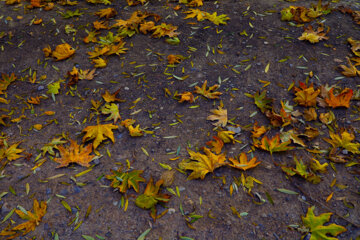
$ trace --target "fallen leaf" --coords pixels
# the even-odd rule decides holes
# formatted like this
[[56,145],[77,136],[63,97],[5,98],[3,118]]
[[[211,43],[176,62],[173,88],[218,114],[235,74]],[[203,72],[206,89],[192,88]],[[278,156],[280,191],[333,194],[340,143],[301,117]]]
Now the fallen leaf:
[[261,137],[264,133],[266,133],[268,129],[264,126],[259,127],[257,122],[255,121],[254,125],[253,126],[253,131],[251,131],[252,135],[252,137],[257,138]]
[[181,94],[176,95],[181,97],[179,101],[181,103],[187,101],[190,103],[193,103],[194,101],[194,95],[190,92],[185,92]]
[[6,144],[0,148],[0,162],[4,159],[6,158],[8,161],[12,161],[22,157],[24,156],[18,154],[24,151],[24,149],[16,148],[19,146],[20,142],[19,143],[11,144],[13,145],[9,146]]
[[199,178],[204,179],[205,175],[210,172],[213,172],[215,169],[220,167],[226,164],[225,160],[226,160],[225,154],[223,154],[217,155],[211,152],[208,148],[204,147],[203,150],[204,151],[206,155],[202,154],[201,153],[192,151],[188,149],[188,152],[190,156],[190,159],[181,161],[179,164],[179,168],[186,170],[190,170],[193,172],[188,176],[188,180]]
[[111,187],[116,188],[122,193],[126,193],[127,190],[131,187],[137,192],[139,192],[139,182],[145,182],[144,178],[140,176],[143,172],[142,170],[133,170],[128,172],[124,172],[120,169],[116,170],[110,170],[112,173],[112,175],[106,175],[105,178],[112,181],[110,185]]
[[354,154],[356,154],[360,153],[359,149],[360,145],[360,143],[354,143],[351,141],[355,140],[355,135],[346,131],[342,131],[339,135],[331,131],[329,131],[330,140],[329,138],[324,138],[325,141],[331,144],[333,148],[339,148],[337,147],[343,148]]
[[342,226],[335,224],[323,225],[326,223],[331,220],[330,219],[332,213],[324,213],[318,216],[315,216],[314,212],[315,206],[311,206],[313,207],[309,207],[306,216],[302,216],[302,221],[306,228],[308,228],[310,233],[311,233],[311,236],[309,240],[333,240],[338,238],[329,237],[329,235],[334,236],[336,236],[343,232],[347,231],[347,229]]
[[75,53],[75,49],[72,48],[69,44],[65,43],[63,44],[57,45],[55,49],[52,53],[52,56],[57,59],[55,60],[58,61],[66,59],[70,57]]
[[317,119],[317,115],[316,110],[315,108],[308,108],[310,109],[305,109],[304,112],[304,119],[307,121],[313,121]]
[[241,153],[238,158],[240,159],[239,160],[235,158],[231,158],[230,156],[229,160],[231,163],[232,164],[227,164],[231,167],[239,169],[245,171],[249,169],[253,168],[260,164],[262,162],[257,162],[256,163],[257,159],[256,157],[253,157],[249,162],[245,152]]
[[121,89],[119,89],[112,94],[107,90],[106,89],[104,94],[102,94],[102,98],[108,103],[115,102],[124,102],[125,100],[120,99],[115,96],[120,92]]
[[254,143],[255,147],[268,151],[272,154],[274,152],[286,151],[294,149],[296,147],[288,146],[291,142],[290,140],[281,143],[279,134],[278,134],[273,137],[274,138],[269,139],[268,136],[264,136],[261,140],[261,144],[259,140],[254,141]]
[[219,106],[218,109],[214,109],[210,110],[213,114],[214,115],[209,115],[207,118],[207,120],[213,121],[217,121],[216,123],[212,123],[214,124],[212,125],[225,127],[227,124],[227,110],[222,108],[223,107]]
[[113,8],[105,8],[107,9],[102,9],[96,12],[95,15],[99,16],[100,18],[104,18],[104,16],[107,20],[108,19],[115,16],[116,14],[117,16],[117,11]]
[[333,87],[329,92],[329,98],[326,98],[325,101],[330,107],[335,108],[340,107],[344,107],[349,108],[350,105],[350,101],[353,95],[353,90],[348,88],[345,88],[341,93],[336,96],[335,97],[333,93],[334,89]]
[[206,146],[207,145],[212,148],[210,150],[216,153],[216,154],[220,154],[223,146],[224,146],[224,142],[218,137],[217,136],[213,136],[213,138],[214,140],[206,142]]
[[60,151],[61,158],[54,158],[54,161],[61,164],[56,168],[66,167],[71,163],[76,163],[82,166],[86,167],[90,167],[89,161],[90,163],[93,159],[95,155],[90,155],[92,151],[92,144],[89,144],[85,147],[78,145],[75,141],[70,139],[70,146],[67,148],[61,145],[56,148]]
[[83,143],[89,140],[90,140],[94,139],[93,144],[93,148],[95,149],[99,146],[101,142],[108,138],[114,143],[115,142],[114,137],[112,130],[118,128],[118,126],[111,124],[97,124],[99,125],[85,127],[82,132],[86,132],[85,136],[83,138]]
[[330,38],[329,37],[324,35],[326,35],[329,32],[330,28],[331,27],[328,27],[326,32],[322,32],[324,31],[324,29],[323,25],[320,25],[316,31],[314,31],[312,26],[310,25],[306,28],[304,28],[304,32],[301,34],[303,35],[298,38],[300,40],[306,40],[310,42],[311,43],[316,43],[322,40],[326,40]]
[[119,120],[121,119],[121,118],[117,104],[111,103],[110,104],[106,104],[102,107],[101,112],[101,113],[106,115],[109,114],[111,115],[104,120],[107,121],[113,120],[114,124]]
[[203,96],[210,99],[218,99],[221,94],[222,96],[222,93],[220,92],[216,92],[216,90],[220,87],[216,84],[212,86],[207,89],[207,80],[205,80],[201,88],[197,86],[195,86],[195,90],[194,92]]
[[305,83],[299,82],[299,88],[295,87],[294,88],[296,98],[294,98],[294,101],[298,103],[299,105],[307,107],[312,106],[316,106],[316,101],[317,97],[320,93],[320,89],[315,90],[312,83],[308,88]]

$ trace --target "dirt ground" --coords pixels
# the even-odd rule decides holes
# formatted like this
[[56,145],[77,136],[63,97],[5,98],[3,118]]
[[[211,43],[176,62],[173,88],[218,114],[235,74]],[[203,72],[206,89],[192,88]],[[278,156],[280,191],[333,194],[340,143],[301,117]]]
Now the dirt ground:
[[[320,130],[320,135],[304,147],[294,144],[295,150],[271,154],[254,147],[250,132],[254,124],[270,126],[269,121],[246,94],[266,90],[267,96],[274,99],[274,105],[277,110],[281,109],[280,101],[288,101],[298,109],[293,100],[295,94],[287,88],[294,82],[305,81],[311,70],[315,75],[308,81],[316,86],[331,85],[358,90],[360,83],[360,77],[343,77],[338,68],[351,53],[347,38],[360,39],[360,28],[349,15],[336,11],[315,20],[330,27],[329,39],[315,44],[298,40],[304,28],[281,20],[280,10],[291,5],[308,7],[317,1],[235,1],[231,0],[207,1],[199,8],[203,11],[227,15],[230,19],[226,25],[216,25],[211,22],[184,18],[189,7],[174,1],[151,1],[145,5],[129,6],[126,1],[115,1],[110,5],[92,4],[81,1],[73,6],[55,4],[54,10],[46,11],[42,8],[26,9],[27,1],[12,6],[0,1],[0,73],[15,74],[18,79],[9,85],[7,92],[8,104],[1,103],[0,114],[10,116],[3,119],[7,126],[1,126],[2,137],[10,145],[21,142],[18,147],[25,150],[22,154],[27,156],[8,162],[3,158],[0,182],[0,230],[25,222],[14,213],[9,217],[13,208],[31,210],[34,199],[47,202],[47,212],[34,230],[17,239],[136,239],[149,228],[146,239],[298,239],[310,239],[311,235],[295,230],[303,226],[301,216],[305,216],[309,207],[314,206],[316,215],[332,211],[331,222],[345,227],[347,231],[339,235],[337,239],[360,239],[360,184],[359,155],[341,151],[351,159],[352,165],[331,162],[327,156],[330,145],[322,139],[329,136],[328,127],[319,121],[307,123]],[[128,19],[133,11],[140,10],[155,13],[162,17],[161,21],[178,26],[180,45],[170,45],[162,38],[155,38],[139,33],[124,39],[127,52],[118,56],[109,56],[106,68],[97,68],[93,80],[82,80],[69,88],[65,75],[75,66],[82,70],[94,68],[86,53],[93,49],[94,43],[84,44],[83,39],[92,28],[92,23],[100,18],[93,13],[107,7],[115,8],[118,14],[114,19]],[[118,103],[122,120],[133,118],[142,129],[153,132],[140,137],[131,137],[126,129],[117,122],[118,129],[114,130],[114,144],[108,139],[97,148],[99,158],[91,162],[91,171],[80,176],[74,176],[89,168],[74,164],[59,169],[49,154],[41,156],[41,148],[55,137],[65,136],[80,144],[84,136],[83,129],[88,126],[109,123],[104,114],[90,118],[92,105],[91,100],[100,101],[106,89],[111,93],[119,90],[118,97],[127,101]],[[250,195],[241,185],[230,195],[230,188],[244,171],[228,167],[220,167],[202,179],[187,180],[190,170],[185,174],[178,170],[180,161],[190,158],[187,149],[198,151],[218,133],[207,118],[222,100],[231,123],[222,129],[235,131],[235,138],[238,142],[225,144],[223,151],[227,157],[235,157],[243,151],[258,158],[260,165],[246,171],[246,175],[258,179],[262,184],[255,183]],[[142,176],[148,181],[151,177],[157,182],[170,166],[174,171],[174,181],[159,190],[172,196],[169,202],[157,205],[157,212],[165,214],[154,221],[148,211],[135,206],[135,198],[144,191],[147,183],[141,182],[139,194],[130,188],[125,195],[109,187],[110,183],[104,176],[110,174],[110,169],[127,168],[129,163],[132,169],[143,170]],[[306,160],[316,157],[322,163],[330,163],[326,173],[320,173],[321,183],[313,184],[297,176],[288,177],[277,164],[292,164],[294,155]],[[350,108],[331,109],[335,115],[337,127],[354,130],[357,143],[360,139],[358,102],[352,99]],[[174,93],[192,92],[195,86],[201,86],[206,79],[209,87],[219,83],[220,99],[214,100],[198,97],[194,103],[179,103]],[[77,50],[72,57],[62,61],[45,58],[43,50],[48,44],[52,49],[65,41]],[[360,11],[360,4],[356,1],[340,1],[329,3],[335,8],[341,5]],[[64,79],[54,100],[47,92],[48,84]],[[167,57],[170,53],[187,57],[174,67],[168,67]],[[39,105],[26,103],[28,97],[46,96]],[[66,19],[61,13],[78,10],[85,14]],[[316,148],[327,151],[313,155],[307,150]],[[281,129],[272,127],[268,135],[274,136]],[[30,24],[34,18],[43,18],[40,25]],[[298,122],[290,125],[296,128],[304,128],[305,124]],[[191,216],[198,215],[203,216],[190,225]],[[35,70],[37,78],[35,84],[29,81]],[[318,108],[318,114],[328,112],[330,108]],[[18,122],[10,121],[22,115],[27,117]],[[35,124],[43,124],[42,130],[33,129]],[[105,36],[111,30],[101,30],[100,36]],[[53,116],[45,115],[45,111],[55,111]],[[298,194],[290,194],[278,189],[290,190]],[[76,32],[65,32],[70,25]],[[41,159],[48,159],[39,167]],[[182,9],[172,10],[178,4]],[[332,192],[332,199],[325,201]],[[123,206],[127,198],[128,206]]]

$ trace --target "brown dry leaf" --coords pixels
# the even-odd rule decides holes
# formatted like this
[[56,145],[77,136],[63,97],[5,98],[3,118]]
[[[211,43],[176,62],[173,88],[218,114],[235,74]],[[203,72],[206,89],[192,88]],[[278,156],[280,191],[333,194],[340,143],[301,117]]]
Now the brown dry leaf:
[[90,167],[89,161],[90,163],[93,159],[95,155],[90,155],[92,151],[92,144],[89,144],[85,147],[82,146],[77,144],[74,140],[70,139],[70,145],[67,149],[63,145],[57,147],[60,153],[61,157],[62,158],[54,158],[54,161],[61,164],[56,168],[66,167],[71,163],[76,163],[82,166],[86,167]]
[[323,123],[328,125],[335,121],[336,118],[335,117],[334,113],[331,111],[327,112],[329,113],[321,113],[319,117],[319,120]]
[[203,1],[201,0],[194,0],[190,1],[187,5],[189,7],[198,7],[203,6]]
[[336,96],[333,94],[334,88],[332,88],[329,92],[329,98],[326,98],[325,101],[330,107],[335,108],[340,107],[344,107],[349,108],[350,104],[350,101],[353,95],[353,90],[348,88],[345,88],[341,93]]
[[299,82],[299,88],[295,87],[294,88],[296,98],[294,98],[294,101],[298,103],[299,105],[307,107],[312,106],[316,106],[316,101],[317,97],[320,93],[320,89],[315,90],[312,83],[308,88],[305,83],[301,82]]
[[350,37],[350,38],[347,39],[348,43],[351,44],[351,49],[354,54],[359,57],[360,57],[360,52],[357,51],[360,50],[360,40],[355,40]]
[[104,100],[108,103],[115,102],[124,102],[125,100],[120,99],[115,96],[120,92],[121,89],[119,89],[112,94],[110,94],[108,90],[105,90],[105,92],[102,96]]
[[175,55],[171,54],[167,56],[168,63],[171,65],[174,65],[176,63],[180,63],[182,59],[181,55]]
[[220,92],[216,92],[216,91],[219,87],[220,86],[216,84],[212,86],[207,89],[207,80],[205,80],[201,88],[197,86],[195,86],[195,90],[194,92],[203,96],[210,99],[218,99],[221,94],[222,96],[222,93]]
[[310,24],[307,28],[304,28],[304,31],[302,35],[297,39],[302,40],[307,40],[311,43],[316,43],[322,40],[326,40],[330,38],[326,36],[325,35],[329,32],[330,28],[331,27],[328,27],[326,32],[322,32],[324,31],[324,28],[322,24],[321,24],[315,32]]
[[305,109],[304,112],[304,119],[307,121],[312,121],[317,119],[317,115],[316,110],[315,108],[308,108],[310,109]]
[[206,146],[207,145],[212,148],[210,150],[216,153],[216,154],[220,154],[222,149],[224,145],[224,143],[219,137],[215,136],[213,136],[213,138],[214,140],[206,142]]
[[65,43],[63,44],[57,45],[55,49],[52,53],[52,56],[57,59],[55,60],[58,61],[66,59],[70,57],[75,53],[75,49],[72,48],[69,44]]
[[117,16],[117,11],[113,8],[105,8],[107,9],[102,9],[96,12],[95,15],[99,16],[101,18],[106,17],[104,18],[108,19],[115,16],[116,14]]
[[194,102],[194,95],[190,92],[185,92],[181,94],[176,95],[179,96],[181,96],[181,99],[178,101],[181,103],[187,101],[191,103]]
[[235,168],[245,171],[249,169],[253,168],[260,164],[262,162],[256,162],[258,158],[254,157],[249,161],[248,160],[246,153],[242,152],[238,158],[239,158],[239,160],[235,158],[229,158],[229,161],[232,162],[228,164],[229,166]]
[[266,116],[269,120],[272,126],[273,125],[275,127],[284,127],[292,123],[292,120],[291,113],[287,113],[284,109],[285,108],[281,108],[280,113],[281,114],[277,114],[273,109],[272,111],[268,110],[265,113]]
[[35,199],[34,198],[33,205],[33,212],[27,211],[26,212],[21,210],[16,209],[15,211],[18,216],[22,219],[24,219],[28,221],[26,222],[18,225],[9,230],[5,229],[4,230],[0,232],[0,236],[8,236],[7,239],[12,239],[17,237],[21,235],[21,232],[23,236],[30,232],[30,231],[34,231],[35,229],[40,223],[47,210],[47,203],[43,201],[39,202]]
[[97,124],[99,125],[85,127],[82,132],[86,132],[85,136],[83,138],[83,143],[89,140],[90,140],[94,139],[93,146],[94,150],[95,149],[99,146],[101,142],[108,138],[114,143],[115,142],[114,137],[112,130],[118,128],[118,126],[111,124]]
[[40,103],[41,100],[39,100],[45,97],[41,96],[37,96],[35,97],[30,97],[27,101],[28,103],[37,105],[40,104]]
[[188,176],[188,180],[199,178],[204,179],[205,175],[210,172],[212,172],[217,168],[222,167],[220,166],[226,165],[226,159],[225,154],[223,154],[217,155],[211,152],[208,148],[204,147],[202,149],[206,155],[202,154],[201,153],[192,151],[188,149],[188,152],[190,156],[190,159],[181,161],[179,164],[179,168],[186,170],[190,170],[193,172]]
[[214,114],[207,117],[207,120],[214,121],[218,121],[212,124],[214,125],[217,126],[220,126],[225,127],[227,124],[227,110],[222,108],[223,107],[219,106],[218,109],[215,109],[209,110]]
[[319,130],[310,126],[308,126],[305,128],[305,132],[301,135],[305,136],[310,140],[311,140],[320,135],[319,131],[317,131]]

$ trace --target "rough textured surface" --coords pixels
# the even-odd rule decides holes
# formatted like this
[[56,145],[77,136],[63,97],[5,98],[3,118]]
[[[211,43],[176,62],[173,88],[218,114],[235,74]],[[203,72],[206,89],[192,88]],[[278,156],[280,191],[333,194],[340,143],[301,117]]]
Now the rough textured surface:
[[[188,157],[186,149],[189,145],[200,148],[216,134],[210,122],[205,119],[219,103],[199,98],[194,104],[181,104],[172,98],[164,95],[164,87],[172,92],[193,91],[196,82],[200,87],[204,80],[208,80],[209,85],[220,83],[221,98],[232,122],[243,126],[257,122],[267,124],[267,120],[244,93],[256,93],[263,85],[258,79],[272,82],[266,89],[269,97],[275,98],[278,106],[281,100],[291,100],[294,95],[286,90],[292,82],[304,81],[308,72],[312,70],[317,77],[311,80],[317,85],[334,84],[355,89],[360,82],[358,77],[336,80],[341,74],[337,71],[338,59],[343,60],[351,53],[345,39],[351,36],[356,39],[360,38],[359,26],[355,24],[349,16],[337,12],[325,17],[325,24],[331,27],[328,41],[314,45],[297,40],[304,28],[290,26],[285,22],[280,22],[280,9],[290,5],[309,6],[309,1],[298,1],[294,3],[273,0],[235,1],[226,0],[218,2],[205,1],[202,10],[227,15],[231,18],[227,25],[218,27],[207,21],[192,25],[186,24],[197,20],[184,20],[185,14],[180,11],[174,12],[175,2],[152,1],[147,6],[126,7],[126,1],[116,1],[112,5],[118,12],[117,18],[128,18],[135,9],[145,9],[163,16],[165,22],[179,26],[181,45],[173,46],[165,43],[163,39],[154,39],[140,33],[126,40],[129,51],[120,57],[110,57],[107,67],[96,71],[96,76],[92,81],[82,80],[77,85],[77,91],[85,100],[67,93],[69,89],[64,86],[54,102],[51,97],[34,108],[34,114],[25,109],[26,118],[20,123],[0,128],[8,136],[10,143],[22,141],[20,147],[33,154],[30,160],[17,160],[6,166],[0,180],[0,192],[9,192],[1,201],[0,219],[4,218],[9,211],[19,205],[28,210],[33,206],[29,197],[44,200],[52,199],[48,205],[48,211],[35,231],[27,235],[26,240],[35,235],[39,239],[53,239],[56,232],[60,239],[82,239],[82,235],[94,236],[98,234],[108,239],[136,239],[142,232],[151,227],[146,239],[179,239],[183,236],[199,239],[299,239],[301,234],[288,228],[289,224],[299,224],[308,207],[312,205],[317,205],[317,214],[332,210],[359,226],[359,183],[344,165],[336,164],[336,172],[329,168],[329,172],[324,174],[320,184],[314,185],[296,177],[291,184],[280,169],[274,165],[269,154],[258,150],[253,153],[263,163],[246,173],[263,182],[252,189],[267,202],[259,206],[241,187],[230,197],[229,187],[235,177],[240,177],[240,171],[226,167],[217,169],[214,174],[208,174],[204,180],[186,180],[187,176],[177,171],[171,189],[179,188],[180,196],[172,196],[170,202],[157,208],[159,213],[169,208],[169,212],[154,223],[148,212],[135,206],[135,191],[129,191],[129,205],[126,212],[121,207],[121,194],[106,187],[110,183],[102,176],[110,173],[110,169],[126,165],[128,159],[134,169],[144,170],[143,178],[159,179],[164,169],[157,163],[167,163],[175,169],[179,161]],[[15,73],[18,77],[27,75],[30,68],[37,71],[37,77],[47,74],[47,79],[34,85],[26,81],[17,81],[9,87],[8,94],[11,103],[0,107],[15,111],[13,119],[21,115],[21,109],[25,106],[21,98],[45,94],[49,83],[61,79],[75,66],[85,70],[92,67],[87,55],[91,45],[82,44],[82,38],[87,35],[83,29],[91,29],[91,23],[98,19],[93,13],[108,6],[81,3],[77,6],[57,6],[52,11],[30,10],[24,15],[23,7],[6,6],[4,2],[0,2],[0,33],[12,31],[13,37],[0,37],[0,72]],[[57,164],[50,159],[35,171],[31,170],[39,150],[56,135],[64,133],[80,142],[82,138],[81,131],[87,126],[96,124],[96,117],[90,122],[82,123],[85,118],[89,119],[91,99],[99,100],[106,89],[113,93],[120,88],[119,98],[126,99],[126,103],[119,103],[120,113],[123,119],[134,118],[142,126],[155,131],[154,136],[148,135],[133,139],[124,128],[114,131],[115,143],[108,141],[97,149],[102,155],[92,171],[76,179],[86,185],[79,187],[70,177],[87,169],[77,165],[66,168],[56,169]],[[51,59],[45,68],[42,49],[49,44],[52,48],[61,43],[63,39],[77,49],[75,55],[69,60],[56,62]],[[227,156],[234,156],[251,149],[250,132],[242,131],[236,138],[244,143],[226,146]],[[170,54],[179,54],[190,57],[168,72],[178,76],[190,75],[185,81],[163,74],[167,64],[166,56]],[[358,122],[349,116],[350,110],[334,110],[339,127],[359,127]],[[360,235],[360,230],[335,215],[332,221],[347,227],[348,231],[338,239],[354,239]],[[196,230],[190,229],[179,209],[180,203],[185,213],[195,212],[204,217],[193,224]],[[63,19],[58,12],[77,9],[86,13],[79,18]],[[275,162],[292,162],[292,152],[272,155]],[[41,131],[28,130],[31,126],[55,118],[59,121],[46,126]],[[275,190],[281,188],[299,192],[297,186],[304,190],[312,199],[302,195],[288,195]],[[65,34],[64,29],[67,24],[73,24],[78,30],[77,35]],[[335,176],[338,183],[349,187],[345,189],[329,187]],[[34,17],[43,17],[43,25],[28,25]],[[248,212],[247,216],[240,218],[233,214],[230,207],[234,207],[240,212]],[[358,1],[341,1],[341,3],[359,10]],[[73,210],[70,214],[60,202],[63,198],[56,196],[62,195]],[[77,224],[69,224],[76,216],[79,211],[79,222],[83,221],[80,227],[74,231]],[[39,116],[44,111],[56,111],[54,116]],[[181,124],[169,125],[176,122],[176,114],[183,115]],[[320,139],[313,140],[325,149],[329,146]],[[353,209],[344,206],[342,196],[353,205]],[[333,190],[334,198],[326,204],[325,199]],[[84,219],[89,204],[93,208],[88,218]],[[168,154],[178,151],[180,160],[170,161],[176,154]],[[270,204],[266,197],[266,193],[271,195],[275,205]],[[141,98],[135,108],[129,109],[137,98]],[[297,154],[312,157],[303,150],[298,150]],[[144,71],[145,80],[134,76]],[[219,54],[216,50],[221,42],[223,54]],[[26,183],[30,184],[30,194],[26,195]],[[58,174],[66,174],[58,178],[46,179]],[[16,195],[9,193],[10,185],[14,188]],[[268,74],[263,71],[269,62],[270,66]],[[8,221],[0,225],[1,229],[7,227]],[[238,34],[245,30],[249,37]],[[141,184],[140,193],[144,190],[146,184]],[[259,111],[255,117],[249,117],[255,111]],[[13,216],[13,221],[22,222],[17,217]],[[278,63],[283,58],[289,58],[286,62]],[[197,48],[195,52],[189,51],[189,47]],[[134,111],[142,109],[138,114],[131,115]],[[149,155],[144,154],[141,148],[145,148]],[[319,125],[325,135],[328,131]],[[5,20],[10,15],[13,21]],[[201,106],[191,109],[191,105]],[[165,136],[178,136],[169,139]]]

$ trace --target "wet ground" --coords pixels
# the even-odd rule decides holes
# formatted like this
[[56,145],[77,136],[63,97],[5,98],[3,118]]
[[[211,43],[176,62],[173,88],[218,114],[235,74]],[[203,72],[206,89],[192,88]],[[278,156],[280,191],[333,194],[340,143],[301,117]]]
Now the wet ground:
[[[225,1],[205,1],[200,10],[212,13],[225,14],[230,18],[225,25],[218,26],[207,20],[199,22],[195,18],[185,19],[187,6],[177,2],[151,1],[144,5],[130,6],[124,1],[115,1],[110,5],[81,2],[73,6],[57,4],[49,12],[41,8],[27,9],[28,2],[12,5],[0,1],[0,73],[15,74],[18,79],[9,85],[6,97],[10,102],[1,106],[1,114],[6,126],[1,126],[2,136],[10,146],[18,141],[25,157],[9,162],[3,158],[0,183],[1,230],[25,222],[14,213],[9,217],[10,212],[19,206],[31,210],[34,199],[48,202],[46,213],[34,231],[17,239],[86,239],[86,235],[95,239],[137,239],[145,230],[150,229],[145,239],[299,239],[305,235],[295,229],[302,227],[301,216],[305,216],[310,206],[316,206],[315,214],[334,212],[330,222],[346,227],[347,231],[338,236],[339,239],[358,239],[360,235],[359,161],[357,154],[342,152],[351,164],[331,162],[328,157],[329,144],[322,139],[329,136],[329,127],[319,121],[306,122],[320,131],[320,136],[306,143],[305,147],[294,144],[295,150],[271,154],[254,147],[250,131],[256,121],[260,125],[270,126],[269,121],[256,106],[253,99],[245,95],[266,90],[267,96],[274,99],[274,105],[277,112],[281,107],[280,101],[288,101],[295,106],[293,90],[287,91],[292,83],[304,82],[312,70],[314,76],[308,80],[316,86],[333,85],[358,91],[359,77],[343,77],[338,68],[351,53],[347,38],[360,39],[360,28],[349,15],[336,11],[315,20],[330,27],[328,40],[314,44],[296,39],[303,33],[303,27],[281,20],[280,10],[291,5],[310,7],[311,1]],[[95,43],[85,44],[83,39],[92,28],[92,23],[100,18],[93,13],[108,7],[115,8],[118,14],[109,20],[113,24],[115,19],[128,19],[136,9],[161,15],[162,21],[178,27],[180,44],[172,45],[165,42],[165,38],[155,38],[139,33],[124,39],[127,52],[118,56],[109,56],[106,68],[97,68],[93,80],[81,80],[75,85],[67,86],[67,73],[75,67],[85,70],[94,68],[86,53],[94,48]],[[118,97],[126,102],[118,102],[121,119],[135,119],[142,129],[149,132],[140,137],[131,137],[127,129],[117,123],[118,129],[113,130],[115,141],[105,140],[96,150],[99,158],[91,162],[91,171],[77,176],[88,168],[75,164],[60,169],[50,154],[42,155],[41,149],[56,136],[76,140],[79,145],[84,137],[83,129],[88,126],[111,123],[93,110],[91,101],[101,101],[106,90],[112,93],[119,90]],[[226,144],[222,152],[232,158],[244,151],[262,163],[244,173],[257,179],[263,184],[255,183],[250,195],[241,185],[230,194],[230,188],[244,171],[228,167],[218,168],[203,179],[187,180],[190,170],[185,174],[177,170],[181,161],[190,158],[187,149],[198,151],[217,134],[217,130],[207,118],[221,101],[228,112],[229,123],[222,129],[234,131],[237,142]],[[130,188],[125,195],[109,187],[110,183],[104,176],[110,174],[110,169],[129,168],[142,170],[146,183],[151,177],[156,181],[164,177],[164,172],[174,177],[160,192],[172,195],[169,202],[157,205],[157,214],[165,214],[154,221],[148,211],[135,206],[135,198],[144,191],[146,184],[141,182],[139,194]],[[313,184],[299,177],[288,177],[277,164],[292,165],[294,154],[308,162],[313,157],[330,164],[325,173],[320,173],[321,183]],[[355,142],[359,142],[358,103],[354,98],[350,108],[332,109],[337,122],[330,127],[355,131]],[[219,84],[220,99],[213,100],[198,96],[193,103],[179,103],[175,93],[192,92],[195,86],[201,87],[206,79],[209,86]],[[62,61],[46,58],[42,49],[49,45],[52,49],[65,42],[76,49],[74,56]],[[305,125],[300,121],[282,129],[274,127],[268,132],[269,137],[292,128],[303,129]],[[360,11],[360,5],[355,1],[341,1],[329,5],[335,8],[341,5]],[[64,79],[54,99],[48,92],[48,85]],[[166,57],[172,54],[186,57],[173,67],[169,65]],[[39,105],[27,103],[28,97],[44,96]],[[77,10],[84,15],[64,18],[63,13]],[[305,150],[318,148],[325,151],[315,154]],[[328,112],[330,108],[317,108],[318,114]],[[32,20],[42,18],[42,24],[34,25]],[[104,29],[98,36],[106,36],[110,30]],[[17,121],[10,121],[23,115],[27,117]],[[196,215],[203,216],[189,225]],[[45,115],[46,111],[54,111],[54,115]],[[36,130],[36,124],[42,124],[42,129]],[[179,11],[172,8],[178,5],[182,6]],[[295,105],[301,112],[305,109]],[[326,201],[332,192],[332,198]]]

